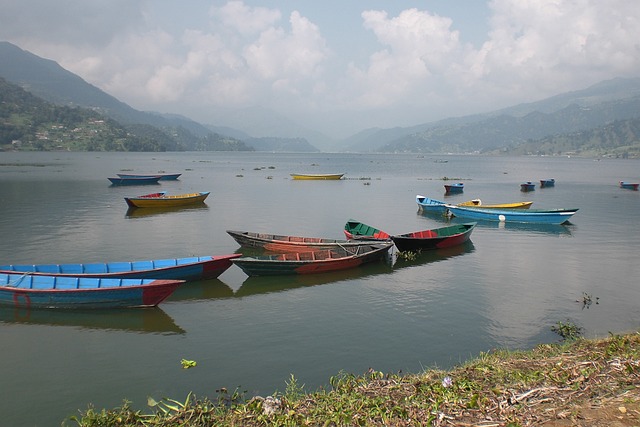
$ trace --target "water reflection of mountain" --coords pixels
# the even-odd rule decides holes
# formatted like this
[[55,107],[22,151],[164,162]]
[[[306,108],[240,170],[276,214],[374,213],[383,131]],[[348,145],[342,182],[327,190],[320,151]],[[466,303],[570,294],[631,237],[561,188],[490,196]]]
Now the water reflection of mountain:
[[393,257],[393,269],[395,270],[408,267],[421,266],[432,263],[444,261],[451,258],[460,256],[475,251],[475,248],[471,240],[469,240],[461,245],[433,250],[429,250],[413,253],[409,256],[405,256],[401,253],[394,252]]
[[173,319],[161,309],[157,307],[153,308],[102,310],[63,310],[41,309],[29,309],[9,307],[0,307],[0,322],[5,323],[54,326],[67,326],[88,329],[115,330],[138,333],[175,334],[182,334],[186,332],[177,325]]
[[348,280],[357,280],[383,274],[391,273],[393,270],[391,264],[387,261],[362,265],[358,267],[346,270],[317,274],[288,275],[274,276],[260,276],[248,277],[236,292],[234,296],[241,297],[245,297],[250,295],[284,291],[297,288],[314,286],[319,285]]
[[171,214],[176,213],[185,213],[193,211],[205,211],[209,209],[208,205],[202,203],[202,204],[182,206],[169,207],[159,208],[141,208],[129,207],[125,215],[126,218],[138,218],[155,216]]
[[[496,229],[534,234],[545,234],[561,236],[571,236],[573,224],[569,222],[562,224],[519,223],[515,222],[485,221],[479,220],[478,219],[476,229]],[[418,215],[433,219],[438,220],[447,224],[455,224],[472,222],[468,219],[454,217],[450,218],[440,213],[426,212],[418,211]]]
[[180,301],[189,301],[226,298],[233,297],[233,291],[228,285],[216,278],[214,279],[188,282],[183,284],[170,295],[165,302]]

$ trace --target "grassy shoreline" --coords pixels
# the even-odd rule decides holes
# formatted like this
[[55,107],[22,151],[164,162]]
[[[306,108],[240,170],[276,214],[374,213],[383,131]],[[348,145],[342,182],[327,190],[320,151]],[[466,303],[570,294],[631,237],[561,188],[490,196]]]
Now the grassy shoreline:
[[640,333],[634,332],[595,340],[579,339],[557,344],[545,344],[528,351],[497,350],[481,354],[476,358],[448,371],[428,370],[419,374],[399,375],[371,371],[359,376],[343,373],[331,378],[331,389],[306,392],[292,376],[284,393],[242,401],[242,396],[222,390],[215,401],[190,395],[183,401],[167,399],[156,403],[148,412],[134,411],[126,401],[122,407],[98,410],[91,407],[63,424],[86,427],[201,426],[476,426],[484,427],[565,426],[640,426]]

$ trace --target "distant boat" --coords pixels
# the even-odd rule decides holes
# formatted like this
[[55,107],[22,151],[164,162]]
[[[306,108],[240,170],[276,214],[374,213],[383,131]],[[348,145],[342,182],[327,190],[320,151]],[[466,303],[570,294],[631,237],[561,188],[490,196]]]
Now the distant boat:
[[311,237],[280,235],[243,231],[227,230],[227,233],[240,245],[244,247],[259,248],[269,251],[276,252],[297,252],[314,251],[322,249],[329,249],[343,247],[352,247],[367,244],[366,241],[334,239]]
[[0,304],[17,308],[93,309],[121,308],[138,307],[151,307],[156,306],[172,294],[185,281],[177,280],[94,278],[87,278],[31,275],[25,274],[0,274]]
[[460,182],[461,183],[446,184],[444,185],[446,194],[462,193],[464,188],[464,183]]
[[340,180],[344,174],[290,174],[293,180]]
[[392,240],[399,251],[414,251],[427,250],[451,247],[462,244],[468,241],[473,230],[477,223],[473,223],[457,224],[444,227],[413,232],[409,233],[391,236]]
[[479,207],[466,207],[451,205],[446,205],[448,212],[453,216],[475,220],[483,220],[505,222],[537,223],[552,224],[561,224],[569,220],[579,209],[555,209],[549,210],[517,209],[487,209]]
[[147,208],[170,207],[190,205],[192,204],[203,203],[210,193],[211,192],[199,192],[197,193],[190,193],[175,195],[166,195],[166,193],[160,193],[150,194],[138,197],[126,197],[124,198],[128,206],[140,208]]
[[24,274],[34,276],[48,276],[98,278],[131,278],[176,279],[189,281],[194,280],[205,280],[218,277],[232,265],[231,259],[240,257],[240,254],[232,254],[228,255],[193,257],[138,261],[74,264],[30,264],[20,265],[16,264],[0,265],[0,273],[11,274]]
[[131,185],[143,185],[158,184],[161,176],[153,176],[151,177],[133,177],[129,178],[115,177],[109,177],[108,179],[114,186]]
[[525,182],[520,185],[521,187],[521,191],[527,192],[528,191],[534,191],[535,189],[535,184],[531,182]]
[[390,234],[386,232],[358,221],[351,219],[346,222],[344,229],[344,233],[347,239],[364,239],[387,240],[391,238]]
[[[533,202],[531,201],[496,204],[485,204],[479,199],[474,199],[469,201],[457,204],[456,206],[474,206],[489,209],[529,209]],[[433,199],[420,195],[416,195],[416,202],[419,206],[419,210],[428,213],[445,213],[447,209],[446,207],[447,203],[446,202]]]
[[555,179],[543,179],[545,180],[540,180],[540,187],[543,188],[550,187],[554,187],[555,185]]
[[640,183],[633,183],[621,181],[619,183],[621,188],[629,189],[637,191],[640,185]]
[[234,258],[233,263],[242,269],[248,276],[281,275],[312,274],[329,272],[354,268],[360,265],[380,260],[385,256],[393,245],[393,242],[383,242],[375,244],[320,250],[309,252],[297,252],[249,257]]
[[117,176],[121,178],[152,178],[158,176],[160,177],[159,180],[177,180],[180,175],[181,177],[181,173],[167,174],[162,173],[158,174],[124,174],[118,173]]

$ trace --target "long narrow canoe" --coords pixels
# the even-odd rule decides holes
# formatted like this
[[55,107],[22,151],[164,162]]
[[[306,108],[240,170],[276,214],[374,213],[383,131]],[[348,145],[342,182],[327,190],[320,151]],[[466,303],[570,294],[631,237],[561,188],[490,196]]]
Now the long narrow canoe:
[[344,174],[290,174],[293,180],[340,180]]
[[88,278],[132,278],[173,279],[189,281],[213,279],[217,277],[229,268],[232,264],[231,260],[241,256],[241,254],[229,254],[231,255],[178,258],[142,261],[75,264],[0,265],[0,273],[15,273],[36,276],[81,277]]
[[145,185],[158,184],[161,176],[154,176],[152,177],[133,177],[129,178],[115,177],[109,177],[108,179],[114,186],[131,185]]
[[392,235],[391,238],[399,251],[414,251],[427,250],[451,247],[465,243],[470,239],[470,236],[477,223],[473,222],[471,223],[459,224],[438,228],[419,231],[397,235]]
[[363,239],[386,240],[390,239],[390,234],[374,227],[353,219],[349,219],[346,223],[344,227],[344,232],[345,236],[349,239]]
[[299,252],[251,257],[234,258],[233,263],[240,267],[248,276],[309,274],[322,273],[353,268],[363,264],[372,262],[382,259],[393,245],[392,241],[377,244],[363,245],[352,247],[328,249],[309,252]]
[[118,177],[127,179],[130,178],[147,178],[159,176],[159,180],[177,180],[181,173],[167,174],[163,173],[155,174],[126,174],[118,173],[117,175]]
[[[478,207],[486,209],[529,209],[533,202],[531,201],[518,202],[494,204],[485,204],[479,199],[475,199],[457,204],[456,206],[461,206]],[[416,203],[419,205],[419,211],[439,213],[445,213],[447,203],[445,202],[433,199],[420,195],[416,195]]]
[[368,243],[357,240],[346,240],[323,238],[314,237],[294,236],[270,234],[244,231],[227,230],[227,233],[240,245],[244,247],[257,248],[261,248],[268,251],[277,252],[304,252],[344,247],[350,247],[359,246]]
[[483,220],[505,222],[537,223],[552,224],[561,224],[568,221],[579,209],[530,210],[518,209],[487,209],[475,207],[466,207],[451,205],[446,205],[448,212],[452,215],[457,217],[475,220]]
[[210,193],[211,192],[200,192],[196,193],[190,193],[175,195],[168,195],[156,192],[157,196],[147,195],[136,197],[126,197],[124,198],[128,206],[133,207],[141,208],[145,207],[149,208],[182,206],[200,203],[203,203]]
[[172,294],[185,281],[177,280],[90,278],[85,277],[35,276],[24,274],[0,274],[0,305],[12,306],[18,308],[92,309],[143,307],[151,307],[156,306]]

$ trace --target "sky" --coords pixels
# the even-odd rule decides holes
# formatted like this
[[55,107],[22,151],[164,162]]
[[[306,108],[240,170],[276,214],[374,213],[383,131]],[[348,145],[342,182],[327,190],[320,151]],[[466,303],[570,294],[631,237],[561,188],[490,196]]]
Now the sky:
[[205,124],[233,126],[237,111],[257,108],[270,110],[299,124],[334,138],[343,138],[364,129],[415,125],[451,117],[487,112],[583,88],[615,77],[640,77],[640,6],[637,0],[368,0],[224,0],[0,0],[0,38],[39,56],[58,62],[61,66],[138,110],[181,114]]

